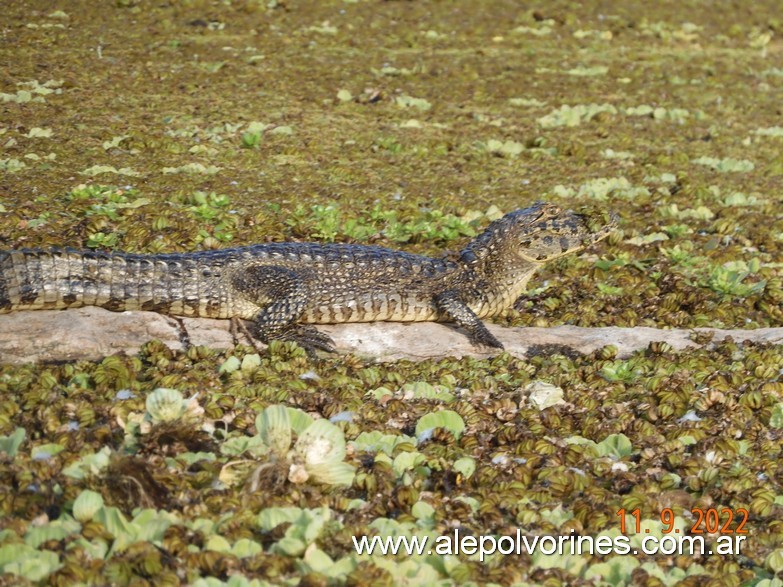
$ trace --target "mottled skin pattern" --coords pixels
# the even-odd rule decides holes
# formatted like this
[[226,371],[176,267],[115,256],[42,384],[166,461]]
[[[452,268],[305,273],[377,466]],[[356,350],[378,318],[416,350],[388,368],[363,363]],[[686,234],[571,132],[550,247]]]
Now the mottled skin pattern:
[[298,243],[275,243],[196,253],[148,255],[91,252],[69,249],[0,251],[0,313],[25,310],[62,309],[93,305],[115,311],[148,310],[171,315],[250,320],[252,333],[264,342],[274,339],[296,340],[309,349],[334,350],[330,338],[303,324],[318,324],[377,321],[450,321],[465,329],[472,343],[502,349],[502,345],[486,328],[480,319],[501,314],[523,293],[532,274],[546,262],[581,249],[604,238],[614,226],[614,218],[593,230],[588,218],[547,203],[537,203],[528,208],[511,212],[493,223],[462,250],[457,260],[431,258],[374,246]]

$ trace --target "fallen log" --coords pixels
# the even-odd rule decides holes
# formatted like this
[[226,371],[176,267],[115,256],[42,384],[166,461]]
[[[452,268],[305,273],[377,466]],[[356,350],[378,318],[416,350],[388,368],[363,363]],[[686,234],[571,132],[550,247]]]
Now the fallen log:
[[[94,360],[117,353],[135,354],[143,344],[152,339],[158,339],[174,350],[183,349],[182,330],[186,331],[191,344],[226,349],[234,344],[228,321],[197,318],[180,318],[181,325],[173,318],[150,312],[111,312],[95,306],[63,311],[20,312],[0,315],[0,363],[13,364],[42,361]],[[613,327],[587,328],[574,326],[511,328],[488,324],[489,330],[503,343],[510,354],[522,358],[541,353],[587,354],[610,344],[618,348],[617,356],[622,359],[654,342],[667,342],[674,350],[703,346],[694,339],[694,333],[712,333],[712,344],[731,336],[737,342],[747,341],[783,344],[783,328],[766,328],[751,330],[725,330],[709,328],[677,330],[642,327],[627,328]],[[331,335],[340,353],[351,353],[378,361],[439,359],[445,357],[488,357],[497,353],[475,348],[461,332],[445,324],[376,322],[319,326],[319,330]]]

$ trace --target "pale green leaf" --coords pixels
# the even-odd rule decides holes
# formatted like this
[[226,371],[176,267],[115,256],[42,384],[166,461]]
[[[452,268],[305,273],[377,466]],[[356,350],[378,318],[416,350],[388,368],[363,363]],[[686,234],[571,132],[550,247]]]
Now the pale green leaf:
[[421,437],[422,433],[438,428],[442,428],[451,432],[456,439],[460,437],[465,428],[465,423],[461,416],[452,410],[442,410],[437,412],[426,414],[417,422],[416,429],[417,437]]
[[26,436],[26,430],[18,426],[11,435],[5,436],[0,436],[0,453],[6,453],[11,458],[15,457],[19,448],[24,441]]
[[84,523],[91,520],[98,510],[104,506],[104,501],[102,495],[92,490],[84,489],[74,501],[72,510],[74,518],[80,522]]

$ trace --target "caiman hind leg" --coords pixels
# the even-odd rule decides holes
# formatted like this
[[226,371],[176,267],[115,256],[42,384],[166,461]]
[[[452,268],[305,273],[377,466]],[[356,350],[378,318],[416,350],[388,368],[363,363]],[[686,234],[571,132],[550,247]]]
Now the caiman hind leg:
[[503,344],[493,335],[489,331],[477,315],[462,301],[457,293],[452,290],[450,290],[435,296],[434,301],[437,308],[446,317],[467,331],[468,338],[474,345],[483,346],[500,349],[504,348]]
[[335,353],[334,342],[330,337],[317,331],[314,327],[297,324],[306,306],[308,291],[308,277],[285,267],[259,265],[248,268],[232,277],[232,284],[236,292],[249,301],[258,305],[260,309],[248,327],[255,337],[267,344],[272,340],[287,340],[296,342],[312,356],[317,349]]

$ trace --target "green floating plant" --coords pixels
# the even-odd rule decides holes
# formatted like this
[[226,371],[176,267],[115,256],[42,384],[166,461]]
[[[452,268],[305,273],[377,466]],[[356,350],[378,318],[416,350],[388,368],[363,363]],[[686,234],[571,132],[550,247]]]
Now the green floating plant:
[[597,444],[598,456],[608,456],[617,459],[632,455],[634,451],[630,440],[623,434],[611,434],[602,441]]
[[[396,478],[403,478],[408,472],[424,476],[430,470],[426,466],[427,459],[423,454],[417,451],[411,451],[409,452],[400,452],[390,463],[395,474]],[[376,461],[385,461],[382,454],[376,457]]]
[[776,137],[783,138],[783,127],[777,126],[772,127],[760,128],[753,131],[752,130],[753,134],[760,136]]
[[369,432],[363,432],[350,443],[356,451],[361,451],[373,453],[383,452],[387,455],[392,456],[396,448],[401,445],[409,444],[411,448],[416,446],[416,438],[404,435],[385,434],[377,430]]
[[404,383],[401,388],[395,392],[385,387],[381,387],[367,392],[367,395],[379,400],[385,396],[401,397],[406,400],[416,399],[437,400],[447,403],[454,401],[454,396],[449,389],[441,385],[432,385],[423,381]]
[[783,428],[783,402],[778,402],[772,408],[770,417],[769,421],[769,425],[771,428],[778,429]]
[[110,447],[106,446],[99,451],[95,453],[85,455],[76,461],[64,468],[62,472],[66,476],[76,480],[81,480],[91,476],[98,476],[109,464],[112,451]]
[[[408,242],[447,241],[476,234],[476,226],[482,221],[495,219],[498,209],[492,206],[485,214],[477,211],[470,211],[461,217],[435,210],[426,210],[410,220],[401,218],[398,211],[378,204],[374,206],[366,216],[357,218],[354,213],[347,213],[341,205],[331,204],[298,205],[285,223],[294,231],[317,240],[332,241],[348,238],[360,241],[368,239],[379,234],[394,242]],[[402,148],[400,144],[392,139],[378,140],[378,146],[396,153]]]
[[602,177],[589,180],[576,187],[557,185],[553,188],[554,195],[565,198],[589,198],[601,201],[606,201],[612,198],[622,198],[631,200],[636,198],[649,196],[650,192],[646,187],[640,186],[635,186],[626,178],[621,176],[606,178]]
[[146,397],[144,413],[134,412],[129,413],[125,419],[118,417],[118,422],[125,432],[124,450],[131,452],[135,452],[142,437],[149,434],[163,426],[172,426],[186,430],[199,429],[210,434],[211,430],[209,423],[203,422],[204,410],[197,401],[198,393],[186,399],[179,390],[167,388],[157,388]]
[[51,541],[60,541],[79,532],[81,529],[80,523],[68,518],[51,521],[39,526],[29,526],[25,534],[24,539],[25,544],[33,548],[38,549],[43,545]]
[[653,233],[642,235],[627,239],[625,242],[633,245],[640,246],[658,242],[662,241],[666,241],[670,239],[667,233],[660,232],[653,232]]
[[0,453],[6,453],[7,457],[14,458],[16,455],[19,448],[24,441],[26,436],[26,432],[24,428],[18,427],[11,435],[5,436],[0,436]]
[[132,414],[129,418],[129,422],[143,424],[148,423],[153,425],[172,422],[182,419],[196,419],[202,415],[204,411],[197,402],[197,394],[187,399],[177,389],[163,388],[157,388],[147,396],[145,403],[146,412],[142,415]]
[[412,97],[405,94],[395,97],[395,102],[399,107],[406,108],[412,107],[424,111],[430,110],[432,106],[430,102],[425,99]]
[[442,428],[448,430],[458,440],[465,428],[465,423],[461,416],[452,410],[442,410],[437,412],[427,414],[420,418],[416,426],[416,434],[419,439],[427,435],[436,428]]
[[721,173],[740,173],[753,171],[755,168],[754,162],[747,160],[740,160],[729,158],[720,159],[709,157],[701,157],[692,160],[692,163],[705,166]]
[[536,380],[528,384],[524,389],[528,394],[528,401],[540,411],[553,406],[564,403],[564,393],[562,388],[540,380]]
[[167,174],[196,174],[213,175],[219,172],[223,168],[212,165],[206,166],[196,161],[176,167],[165,167],[162,169],[162,173]]
[[465,477],[466,479],[471,477],[475,473],[476,467],[476,460],[471,457],[463,457],[458,459],[453,463],[452,467],[454,471],[459,473]]
[[0,574],[8,574],[23,578],[29,581],[37,582],[43,580],[62,566],[58,554],[50,551],[39,551],[26,544],[13,543],[0,546]]
[[483,149],[490,154],[502,157],[516,157],[525,150],[525,146],[521,143],[510,140],[502,141],[495,139],[490,139],[484,144],[482,144]]
[[[251,491],[257,490],[258,478],[261,472],[272,464],[284,464],[288,470],[288,480],[293,483],[300,484],[311,480],[329,485],[351,485],[356,468],[344,461],[346,453],[346,442],[342,431],[335,425],[324,419],[314,421],[311,417],[301,410],[280,405],[268,406],[257,416],[255,424],[257,431],[256,437],[248,439],[231,439],[224,443],[223,454],[241,454],[247,452],[260,459],[266,458],[266,462],[260,464],[251,477]],[[221,481],[230,485],[236,483],[241,476],[233,471],[237,465],[246,465],[251,461],[241,461],[225,464],[220,475]]]
[[746,279],[755,272],[752,265],[732,264],[727,264],[719,266],[714,266],[710,271],[706,278],[702,280],[703,284],[710,289],[726,297],[746,297],[763,292],[766,286],[766,280],[760,280],[753,282],[747,282]]
[[92,519],[99,509],[104,506],[104,501],[102,496],[98,493],[91,490],[83,490],[73,503],[72,512],[75,519],[80,522],[84,523]]
[[574,444],[588,446],[594,449],[597,456],[602,457],[608,456],[614,459],[620,459],[633,454],[634,450],[630,440],[623,434],[610,434],[603,441],[596,443],[595,441],[579,436],[572,436],[564,440],[569,444]]
[[547,115],[537,119],[538,124],[543,128],[566,127],[573,127],[578,126],[584,122],[588,122],[601,113],[612,114],[616,114],[617,110],[612,104],[597,104],[593,103],[588,105],[582,104],[578,104],[574,106],[564,105]]
[[109,165],[94,165],[79,172],[83,175],[94,176],[107,173],[135,177],[142,176],[141,172],[136,171],[131,168],[119,168]]
[[257,517],[257,522],[262,531],[268,532],[282,524],[289,524],[283,537],[272,547],[272,551],[288,556],[295,557],[301,556],[309,545],[314,543],[321,535],[327,523],[332,521],[333,516],[332,512],[327,506],[318,508],[306,509],[295,507],[275,507],[262,510]]
[[611,382],[619,382],[630,383],[636,380],[641,374],[636,361],[632,360],[617,360],[608,363],[603,366],[599,372],[602,377]]

